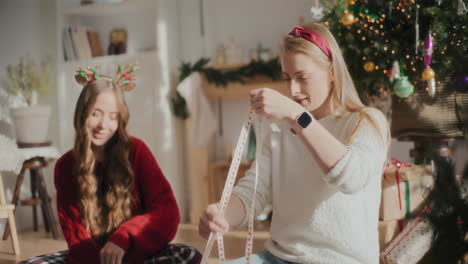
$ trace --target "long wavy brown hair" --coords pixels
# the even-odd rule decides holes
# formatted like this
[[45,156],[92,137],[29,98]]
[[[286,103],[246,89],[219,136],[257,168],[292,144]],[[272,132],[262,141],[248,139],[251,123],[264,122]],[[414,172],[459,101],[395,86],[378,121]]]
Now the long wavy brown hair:
[[[132,217],[132,202],[133,174],[128,157],[131,143],[126,128],[129,118],[129,112],[121,89],[108,79],[101,78],[84,86],[76,105],[74,117],[74,126],[76,133],[74,147],[75,164],[73,174],[78,190],[79,209],[85,225],[90,232],[92,236],[101,240],[113,232],[124,221]],[[91,114],[98,95],[106,89],[112,89],[116,98],[118,107],[118,127],[115,133],[104,147],[104,157],[98,173],[96,169],[96,159],[93,149],[90,132],[86,125]]]

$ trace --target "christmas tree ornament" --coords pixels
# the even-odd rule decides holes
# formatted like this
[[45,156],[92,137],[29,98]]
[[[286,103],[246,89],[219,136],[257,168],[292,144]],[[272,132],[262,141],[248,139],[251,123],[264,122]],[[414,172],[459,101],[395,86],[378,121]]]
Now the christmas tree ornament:
[[434,70],[430,67],[428,67],[424,69],[422,74],[422,78],[424,81],[428,81],[433,79],[435,78],[435,74]]
[[394,61],[392,65],[390,80],[390,83],[393,83],[393,81],[399,78],[400,78],[400,67],[398,61]]
[[321,7],[311,7],[310,11],[311,15],[311,18],[312,22],[319,22],[324,16],[324,9]]
[[436,91],[435,78],[435,74],[434,70],[430,67],[431,61],[433,54],[433,40],[431,31],[429,31],[428,35],[425,42],[424,56],[424,60],[425,68],[422,74],[422,79],[427,82],[427,86],[429,95],[432,97],[434,96]]
[[407,76],[402,75],[400,78],[396,79],[396,80],[393,87],[396,95],[401,98],[406,98],[410,96],[414,91],[413,85],[409,81]]
[[371,61],[369,61],[364,64],[364,69],[366,72],[370,72],[374,71],[375,67],[375,63]]
[[355,18],[353,14],[347,11],[346,10],[344,14],[341,19],[342,20],[340,20],[343,25],[348,26],[352,25],[354,22]]
[[319,1],[317,0],[315,1],[315,5],[311,7],[310,11],[311,15],[312,22],[317,22],[321,21],[324,16],[324,8],[319,5]]
[[392,68],[387,68],[389,69],[384,70],[385,75],[389,78],[393,77],[392,76]]
[[463,15],[467,13],[468,11],[468,9],[466,7],[465,2],[464,4],[463,0],[458,0],[458,10],[457,14],[459,15]]

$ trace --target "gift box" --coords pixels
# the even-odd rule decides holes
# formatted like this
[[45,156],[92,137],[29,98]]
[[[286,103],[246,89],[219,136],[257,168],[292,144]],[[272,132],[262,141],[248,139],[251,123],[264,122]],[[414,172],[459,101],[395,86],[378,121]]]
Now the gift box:
[[415,180],[422,176],[432,175],[432,165],[417,165],[401,162],[397,160],[393,160],[389,165],[388,163],[384,171],[383,177],[388,179],[390,181],[396,182],[400,177],[400,180]]
[[379,238],[379,242],[380,250],[381,250],[385,249],[394,238],[402,231],[405,226],[405,220],[390,220],[386,221],[379,221],[378,226]]
[[388,264],[407,264],[416,263],[423,258],[423,257],[429,250],[431,246],[433,232],[432,228],[427,220],[422,218],[416,218],[408,223],[404,229],[396,237],[385,249],[381,254],[381,263]]
[[433,184],[432,167],[429,165],[413,165],[405,163],[396,163],[394,162],[384,170],[384,174],[382,180],[382,192],[379,216],[379,220],[398,220],[403,219],[408,215],[419,209],[427,196]]

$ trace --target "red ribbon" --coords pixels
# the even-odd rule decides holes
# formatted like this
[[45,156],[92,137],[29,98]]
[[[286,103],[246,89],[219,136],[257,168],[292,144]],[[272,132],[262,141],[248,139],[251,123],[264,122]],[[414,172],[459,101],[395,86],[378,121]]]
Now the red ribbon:
[[306,29],[302,27],[296,27],[291,30],[289,34],[290,36],[299,37],[303,38],[311,42],[320,48],[329,59],[332,60],[331,48],[330,47],[327,41],[323,38],[317,33],[313,31]]
[[[393,158],[391,163],[387,164],[386,165],[387,169],[389,167],[396,167],[396,178],[398,194],[399,206],[400,210],[402,210],[402,204],[400,192],[400,180],[399,169],[403,167],[411,167],[412,165],[408,163],[402,162],[398,160]],[[386,174],[384,169],[384,178],[386,178]]]

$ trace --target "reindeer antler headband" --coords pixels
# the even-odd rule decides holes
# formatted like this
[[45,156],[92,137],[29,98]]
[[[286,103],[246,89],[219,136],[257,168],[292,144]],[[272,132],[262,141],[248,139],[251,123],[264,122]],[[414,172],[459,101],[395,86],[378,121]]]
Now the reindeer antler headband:
[[119,65],[117,71],[117,72],[113,78],[109,76],[98,74],[96,68],[88,67],[85,71],[80,67],[75,76],[76,81],[80,84],[84,86],[101,78],[106,78],[113,81],[112,82],[116,85],[120,87],[124,91],[132,91],[135,87],[135,77],[136,73],[139,68],[137,64],[129,64],[125,66]]

